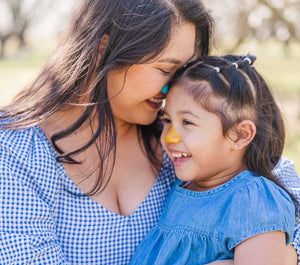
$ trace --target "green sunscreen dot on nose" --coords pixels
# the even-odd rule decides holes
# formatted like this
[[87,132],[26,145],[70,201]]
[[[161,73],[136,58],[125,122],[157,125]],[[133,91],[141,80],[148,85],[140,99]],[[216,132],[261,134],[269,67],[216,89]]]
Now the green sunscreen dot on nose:
[[169,83],[165,85],[161,90],[161,91],[163,94],[167,94],[169,90],[170,86]]

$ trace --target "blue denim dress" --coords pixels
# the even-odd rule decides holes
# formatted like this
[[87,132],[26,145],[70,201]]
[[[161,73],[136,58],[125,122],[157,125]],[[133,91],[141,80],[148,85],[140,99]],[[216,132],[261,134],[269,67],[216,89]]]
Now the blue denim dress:
[[214,189],[203,192],[190,191],[182,187],[182,182],[177,180],[170,193],[164,210],[158,224],[146,237],[139,246],[130,264],[142,265],[167,264],[205,264],[217,260],[234,258],[234,247],[248,238],[258,234],[271,231],[280,230],[286,233],[286,244],[292,239],[295,222],[295,210],[293,202],[287,193],[271,181],[263,177],[259,177],[249,171],[244,171],[226,183]]

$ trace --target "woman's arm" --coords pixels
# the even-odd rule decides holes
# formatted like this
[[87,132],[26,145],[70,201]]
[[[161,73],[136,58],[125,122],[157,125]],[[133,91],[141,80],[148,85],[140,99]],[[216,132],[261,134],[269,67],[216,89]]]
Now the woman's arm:
[[0,229],[0,264],[43,264],[47,265],[58,264],[65,265],[69,264],[65,259],[61,248],[55,234],[55,226],[51,219],[51,211],[44,201],[28,188],[16,180],[11,176],[5,175],[0,172],[0,187],[1,195],[0,204],[1,208]]
[[[294,162],[283,157],[282,157],[278,163],[273,171],[278,180],[294,197],[298,203],[295,208],[296,208],[296,223],[294,233],[294,237],[291,243],[291,245],[288,249],[287,261],[287,265],[292,265],[296,264],[300,265],[300,258],[299,260],[300,254],[300,179],[295,169]],[[296,252],[296,257],[295,256],[295,250]],[[293,260],[296,258],[297,261]]]
[[[56,231],[55,222],[53,219],[53,212],[45,199],[33,189],[35,183],[31,182],[30,172],[23,169],[19,160],[13,157],[10,151],[0,145],[0,239],[0,264],[43,264],[47,265],[58,264],[64,265],[68,264],[65,258],[56,236]],[[29,174],[27,183],[24,177],[26,172]],[[16,165],[13,169],[9,166],[11,164]]]

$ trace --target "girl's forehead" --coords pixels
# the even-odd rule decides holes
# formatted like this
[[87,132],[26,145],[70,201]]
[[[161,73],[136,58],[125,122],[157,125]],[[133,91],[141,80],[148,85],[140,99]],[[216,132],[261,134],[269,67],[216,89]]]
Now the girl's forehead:
[[182,82],[176,83],[172,85],[168,94],[166,98],[166,108],[180,108],[188,105],[193,108],[197,108],[210,110],[214,110],[218,109],[223,105],[226,100],[215,95],[208,81],[198,81],[196,82],[186,82],[188,83]]

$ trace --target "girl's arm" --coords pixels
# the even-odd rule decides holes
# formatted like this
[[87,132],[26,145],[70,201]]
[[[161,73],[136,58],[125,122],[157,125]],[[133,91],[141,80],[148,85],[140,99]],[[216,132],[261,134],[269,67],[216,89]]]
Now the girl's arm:
[[[236,247],[236,254],[238,250],[239,257],[235,256],[235,260],[218,260],[206,265],[221,265],[252,264],[266,264],[271,265],[269,264],[293,265],[297,265],[298,260],[297,255],[295,248],[291,245],[285,247],[285,250],[281,250],[282,246],[280,246],[279,245],[280,253],[282,251],[286,252],[280,257],[284,257],[286,263],[280,263],[281,261],[277,263],[273,263],[273,260],[265,261],[266,263],[261,263],[264,261],[257,261],[257,263],[254,263],[253,257],[257,258],[260,255],[267,256],[267,260],[274,250],[270,251],[270,246],[272,246],[270,240],[276,240],[277,236],[280,241],[282,245],[282,240],[285,240],[285,237],[281,238],[283,237],[279,234],[285,234],[281,232],[270,232],[266,234],[274,233],[278,233],[278,235],[267,235],[263,238],[257,238],[263,234],[261,234],[255,237],[253,237],[245,241]],[[259,245],[263,243],[270,245],[266,247]],[[275,258],[276,260],[277,255],[281,255],[279,253],[275,253],[276,257]],[[243,259],[247,259],[244,263]],[[263,252],[266,251],[267,255]],[[274,236],[274,238],[272,239],[271,238]],[[249,249],[246,248],[249,247]],[[251,255],[252,252],[252,257]]]
[[280,231],[273,231],[256,235],[246,240],[241,243],[235,248],[234,261],[234,265],[281,265],[286,263],[287,249],[285,245],[286,239],[285,233]]
[[288,245],[290,246],[287,246],[287,250],[286,261],[285,265],[297,265],[298,263],[298,257],[297,253],[295,249],[292,245]]
[[233,265],[234,263],[234,261],[232,260],[218,260],[211,263],[207,264],[204,265]]
[[[285,253],[284,255],[286,261],[281,264],[288,265],[300,265],[300,258],[298,262],[298,257],[300,257],[300,179],[295,169],[293,161],[287,159],[282,157],[274,170],[274,173],[279,181],[288,191],[294,195],[298,202],[298,205],[296,205],[296,223],[294,233],[294,238],[290,245],[285,248]],[[228,265],[239,264],[234,262],[234,260],[219,260],[206,265]],[[246,244],[246,241],[242,242]],[[239,247],[237,245],[236,249]]]

